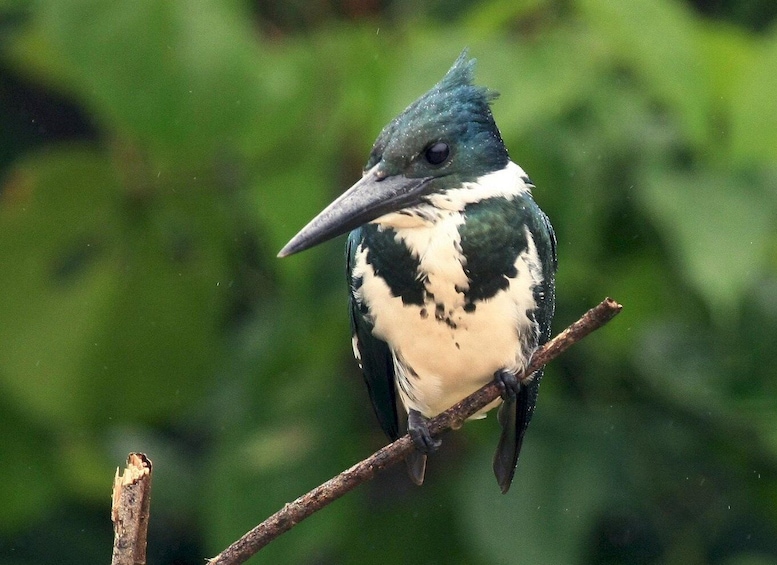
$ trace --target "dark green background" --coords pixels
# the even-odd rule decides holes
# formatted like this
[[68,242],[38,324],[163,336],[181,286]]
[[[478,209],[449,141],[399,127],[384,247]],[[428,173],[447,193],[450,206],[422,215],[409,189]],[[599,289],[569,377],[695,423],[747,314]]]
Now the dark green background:
[[267,547],[254,563],[325,564],[439,563],[777,565],[777,6],[771,1],[578,0],[259,2],[186,0],[0,0],[0,565],[108,563],[111,549],[110,490],[113,473],[130,451],[146,451],[155,465],[149,564],[199,564],[275,510],[384,444],[350,351],[341,240],[281,261],[274,253],[311,217],[358,177],[373,140],[384,124],[441,77],[465,45],[478,60],[477,81],[503,93],[493,110],[513,158],[533,177],[536,199],[554,222],[559,242],[557,332],[608,294],[626,305],[622,316],[549,366],[512,490],[501,497],[489,467],[498,432],[493,416],[446,435],[422,488],[411,486],[402,469],[391,470],[327,508]]

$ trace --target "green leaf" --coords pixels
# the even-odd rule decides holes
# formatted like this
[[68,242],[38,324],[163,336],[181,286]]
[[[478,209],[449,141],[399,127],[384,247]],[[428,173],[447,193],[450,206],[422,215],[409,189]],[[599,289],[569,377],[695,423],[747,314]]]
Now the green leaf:
[[84,357],[94,345],[96,327],[108,312],[116,290],[119,273],[110,267],[108,250],[116,240],[118,220],[110,203],[118,185],[105,161],[87,150],[72,150],[29,160],[17,167],[4,186],[0,220],[3,236],[0,240],[0,262],[14,267],[0,270],[0,286],[5,289],[0,316],[0,376],[7,391],[39,417],[51,421],[88,412],[87,394],[82,394],[90,381],[80,368]]
[[188,163],[227,148],[267,148],[298,119],[301,106],[293,101],[307,99],[309,90],[300,67],[280,65],[258,49],[243,2],[187,2],[179,0],[141,0],[129,3],[95,0],[41,3],[24,34],[16,39],[9,50],[21,72],[36,72],[47,80],[55,79],[58,89],[76,93],[104,124],[149,148],[156,159],[176,163]]
[[4,500],[0,508],[0,533],[12,532],[18,529],[22,529],[46,511],[63,493],[58,487],[58,480],[49,454],[39,448],[46,436],[30,424],[25,414],[18,412],[18,408],[6,397],[0,404],[0,442],[4,455],[0,459],[0,499]]
[[[584,430],[596,429],[589,421],[575,421],[571,415],[580,413],[567,409],[562,420],[569,422],[569,434],[565,438],[555,437],[542,439],[540,429],[527,436],[511,491],[503,496],[496,485],[490,465],[492,453],[489,449],[471,453],[471,466],[462,475],[459,491],[462,502],[460,516],[486,563],[531,563],[535,565],[550,565],[580,562],[581,542],[607,504],[615,498],[614,478],[609,476],[607,460]],[[546,402],[543,408],[546,417],[552,415],[554,407]]]
[[218,348],[217,326],[225,296],[217,284],[229,276],[223,265],[224,250],[217,234],[224,232],[226,223],[212,191],[193,190],[162,194],[146,212],[128,224],[127,205],[108,159],[90,150],[75,148],[37,155],[16,166],[2,190],[0,261],[14,267],[0,270],[0,282],[6,293],[0,309],[0,378],[6,391],[41,421],[74,427],[104,423],[106,418],[136,418],[146,414],[168,414],[200,391]]
[[668,249],[674,256],[678,269],[707,302],[712,311],[721,315],[732,314],[746,288],[752,286],[762,273],[773,220],[773,203],[758,188],[743,180],[722,173],[675,174],[654,172],[638,188],[638,193],[646,209],[658,226]]
[[773,168],[777,163],[777,106],[774,102],[774,97],[777,90],[777,75],[774,71],[777,66],[777,33],[759,49],[756,56],[743,63],[745,70],[736,85],[732,100],[730,138],[732,156],[739,162],[751,166],[760,162],[768,163]]
[[494,104],[495,118],[501,127],[515,134],[525,134],[537,125],[557,117],[576,105],[590,92],[595,83],[602,53],[597,40],[590,34],[553,30],[545,33],[539,41],[518,43],[508,50],[500,46],[500,39],[484,42],[478,52],[489,55],[479,57],[478,77],[480,82],[500,92],[500,97]]
[[704,56],[699,44],[697,24],[687,7],[679,3],[666,0],[634,0],[615,2],[608,0],[580,0],[579,5],[590,27],[597,32],[598,37],[609,45],[615,63],[625,63],[641,80],[642,88],[657,96],[659,100],[669,105],[673,112],[673,118],[680,122],[691,139],[698,144],[706,140],[709,126],[709,78],[705,72],[706,68]]

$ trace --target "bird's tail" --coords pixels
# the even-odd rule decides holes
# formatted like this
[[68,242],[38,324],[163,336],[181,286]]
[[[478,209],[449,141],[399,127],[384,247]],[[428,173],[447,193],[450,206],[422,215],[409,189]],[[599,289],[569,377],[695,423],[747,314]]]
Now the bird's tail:
[[415,449],[405,457],[408,473],[412,481],[419,486],[423,484],[427,459],[427,455]]

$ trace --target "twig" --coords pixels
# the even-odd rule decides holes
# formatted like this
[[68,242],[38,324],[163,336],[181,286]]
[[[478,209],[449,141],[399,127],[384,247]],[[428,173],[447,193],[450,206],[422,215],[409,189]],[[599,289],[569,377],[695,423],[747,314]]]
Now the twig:
[[152,462],[142,453],[130,453],[124,473],[120,475],[117,467],[113,488],[113,499],[111,516],[114,526],[114,543],[111,565],[145,565],[149,514]]
[[[263,547],[298,523],[359,485],[373,478],[377,472],[402,460],[414,447],[409,435],[405,435],[360,462],[290,503],[245,534],[218,555],[209,561],[210,565],[237,565],[243,563]],[[571,346],[608,322],[621,311],[622,306],[611,299],[607,298],[554,338],[536,351],[525,374],[529,375],[555,358]],[[491,382],[436,417],[429,422],[430,433],[437,435],[449,428],[459,428],[462,422],[498,397],[501,393],[495,382]]]

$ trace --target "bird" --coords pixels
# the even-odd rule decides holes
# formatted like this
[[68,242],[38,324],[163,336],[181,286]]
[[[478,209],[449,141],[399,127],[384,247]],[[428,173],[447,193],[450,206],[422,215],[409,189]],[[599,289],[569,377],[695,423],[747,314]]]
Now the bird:
[[532,198],[533,183],[521,167],[511,160],[490,108],[499,93],[474,84],[475,61],[465,48],[442,79],[383,128],[373,146],[361,178],[317,215],[280,250],[278,257],[285,257],[346,233],[346,273],[353,349],[381,428],[392,441],[408,432],[415,448],[406,458],[410,479],[422,485],[428,457],[442,442],[429,433],[428,421],[492,380],[498,384],[501,396],[471,418],[480,418],[496,407],[501,431],[492,467],[501,491],[505,494],[512,484],[522,443],[536,405],[542,370],[523,376],[534,352],[549,339],[555,304],[556,238],[549,219]]

